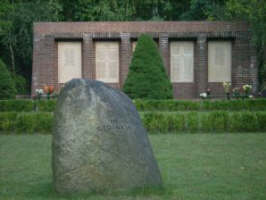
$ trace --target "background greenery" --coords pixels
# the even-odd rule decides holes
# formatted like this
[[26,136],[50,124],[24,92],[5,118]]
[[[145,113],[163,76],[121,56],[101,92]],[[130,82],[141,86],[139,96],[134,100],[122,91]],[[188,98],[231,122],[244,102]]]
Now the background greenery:
[[164,184],[164,189],[151,191],[142,190],[128,194],[92,194],[81,196],[61,196],[56,194],[53,189],[52,184],[51,153],[51,135],[15,135],[17,136],[0,135],[0,154],[3,159],[0,159],[0,195],[1,199],[24,200],[51,200],[58,199],[62,200],[66,199],[71,200],[131,200],[135,199],[142,200],[157,200],[161,199],[170,200],[246,200],[266,200],[266,144],[265,135],[256,133],[248,134],[244,133],[240,135],[236,134],[218,134],[214,135],[208,134],[186,134],[174,135],[170,134],[149,136],[153,147],[154,154],[158,162],[161,171]]
[[0,60],[0,94],[0,99],[5,99],[14,98],[16,94],[17,90],[16,92],[15,84],[13,80],[11,75],[6,66],[2,61],[0,58]]
[[[262,88],[266,78],[265,61],[264,59],[266,42],[266,1],[262,0],[162,0],[70,0],[0,0],[0,58],[5,62],[9,69],[14,75],[18,74],[23,76],[26,80],[26,88],[29,93],[31,80],[32,58],[32,28],[33,22],[46,21],[124,21],[147,20],[155,20],[159,21],[170,20],[228,20],[233,21],[244,20],[250,23],[253,34],[253,40],[257,47],[260,83]],[[17,91],[24,94],[24,89]]]

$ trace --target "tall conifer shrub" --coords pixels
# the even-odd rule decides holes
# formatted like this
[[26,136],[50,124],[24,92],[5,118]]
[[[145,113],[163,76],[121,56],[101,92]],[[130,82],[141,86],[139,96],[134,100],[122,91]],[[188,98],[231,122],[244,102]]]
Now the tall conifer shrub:
[[168,99],[173,98],[172,86],[169,80],[164,67],[162,59],[159,52],[156,44],[153,40],[151,36],[143,34],[139,37],[138,41],[130,66],[128,76],[123,87],[123,91],[131,98],[134,99],[138,98],[145,99]]

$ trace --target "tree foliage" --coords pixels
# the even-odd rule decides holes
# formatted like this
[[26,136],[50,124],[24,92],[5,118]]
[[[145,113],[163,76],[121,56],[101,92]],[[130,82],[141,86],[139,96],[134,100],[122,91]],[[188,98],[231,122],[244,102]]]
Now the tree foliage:
[[223,12],[218,13],[214,16],[210,15],[209,18],[218,20],[239,21],[246,21],[250,23],[252,34],[252,38],[253,42],[257,49],[257,54],[258,58],[257,60],[259,68],[259,82],[262,88],[266,86],[266,61],[265,59],[266,51],[266,2],[265,0],[227,0],[224,5],[220,5],[220,9]]
[[121,21],[146,20],[153,20],[157,19],[164,20],[177,20],[181,14],[183,12],[189,8],[190,2],[186,0],[178,0],[180,1],[172,0],[113,0],[78,0],[74,1],[70,0],[60,0],[60,2],[63,6],[63,14],[66,21]]
[[147,99],[166,99],[173,98],[172,86],[165,71],[162,59],[160,55],[156,44],[153,40],[149,35],[142,35],[139,39],[130,65],[129,72],[128,76],[125,82],[123,90],[127,94],[134,99],[138,98]]
[[0,95],[0,99],[5,99],[14,98],[16,94],[16,92],[15,85],[10,73],[7,68],[5,64],[1,59],[0,61]]
[[263,67],[263,53],[265,56],[265,20],[266,0],[171,0],[74,0],[0,0],[0,56],[7,64],[8,68],[13,74],[18,73],[22,75],[27,79],[27,83],[31,83],[32,53],[32,23],[42,21],[130,21],[153,20],[161,21],[174,20],[243,20],[248,21],[251,25],[254,37],[253,38],[257,46],[259,58],[260,72],[260,82],[262,83],[265,78],[266,71]]
[[253,33],[253,41],[255,44],[257,48],[258,61],[259,69],[259,81],[261,84],[266,86],[266,62],[265,58],[266,44],[266,1],[264,0],[229,0],[226,4],[226,17],[231,20],[244,20],[249,22],[251,26],[251,30]]
[[0,5],[0,14],[1,18],[0,23],[0,39],[1,45],[8,53],[6,60],[10,67],[10,70],[13,74],[18,73],[23,75],[29,79],[31,75],[32,57],[32,30],[33,22],[44,21],[56,21],[60,19],[59,16],[60,6],[54,1],[33,1],[29,2],[25,1],[10,1],[4,0]]
[[221,16],[224,10],[223,10],[226,0],[191,0],[190,3],[190,8],[180,16],[180,19],[185,20],[201,20],[212,19],[216,19]]

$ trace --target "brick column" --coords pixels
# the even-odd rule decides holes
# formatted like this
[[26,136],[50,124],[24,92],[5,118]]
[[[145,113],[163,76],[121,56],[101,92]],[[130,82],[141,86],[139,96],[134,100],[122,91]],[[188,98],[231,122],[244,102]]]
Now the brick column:
[[130,33],[121,33],[121,37],[120,52],[120,67],[119,72],[120,88],[122,88],[125,81],[127,77],[129,69],[129,67],[131,59],[131,48],[130,37]]
[[33,44],[33,52],[32,69],[32,79],[31,90],[31,94],[32,96],[35,95],[35,90],[39,88],[39,82],[40,72],[38,68],[39,63],[39,59],[40,55],[39,49],[41,49],[41,47],[42,41],[41,43],[42,38],[41,36],[36,34],[34,37]]
[[207,36],[204,34],[200,34],[197,39],[197,45],[196,50],[197,58],[195,66],[195,80],[197,87],[197,92],[196,96],[199,96],[200,93],[205,92],[206,92],[208,85],[208,51]]
[[32,77],[32,95],[36,94],[35,93],[35,89],[38,89],[43,88],[44,85],[52,85],[56,87],[57,89],[58,77],[57,63],[56,54],[56,43],[54,37],[49,35],[43,38],[39,36],[35,36],[33,44],[34,52],[33,68]]
[[249,49],[250,51],[250,65],[249,69],[250,83],[252,86],[252,91],[255,93],[259,92],[258,91],[258,70],[257,61],[256,50],[255,43],[254,45],[250,39],[250,45],[249,43],[250,47]]
[[166,67],[166,71],[168,75],[169,77],[170,75],[170,62],[169,57],[170,59],[169,46],[169,41],[168,37],[169,39],[168,33],[159,33],[159,46],[160,52],[164,63],[165,69]]
[[56,86],[58,82],[58,73],[57,64],[56,53],[57,55],[56,49],[56,45],[55,40],[53,36],[49,36],[45,37],[44,46],[45,44],[45,50],[43,51],[47,52],[44,54],[45,58],[42,58],[40,59],[42,62],[40,66],[41,68],[41,72],[44,74],[41,74],[40,81],[40,82],[42,86],[47,85],[52,85]]
[[254,88],[255,86],[254,92],[257,88],[257,81],[256,56],[256,52],[255,48],[251,43],[249,36],[245,33],[239,32],[241,33],[236,34],[236,37],[234,43],[232,65],[232,77],[233,87],[241,87],[245,84],[251,84]]
[[232,67],[231,71],[232,75],[231,80],[232,84],[232,88],[239,87],[242,79],[242,68],[239,61],[239,57],[240,47],[239,49],[240,40],[237,39],[237,35],[232,43]]
[[84,33],[83,36],[82,53],[82,77],[85,78],[90,79],[94,79],[95,76],[94,75],[95,68],[94,63],[95,58],[93,41],[92,39],[92,35],[88,33]]

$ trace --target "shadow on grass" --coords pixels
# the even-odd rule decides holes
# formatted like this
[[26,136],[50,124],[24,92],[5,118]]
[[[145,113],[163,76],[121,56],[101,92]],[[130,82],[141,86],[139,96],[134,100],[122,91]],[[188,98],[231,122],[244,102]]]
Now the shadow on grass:
[[102,197],[100,198],[105,199],[111,197],[115,199],[119,199],[119,197],[123,197],[134,198],[138,197],[139,198],[143,197],[144,198],[151,196],[161,196],[159,197],[165,196],[163,197],[172,196],[173,194],[173,189],[175,188],[167,187],[146,187],[129,190],[122,190],[116,191],[108,190],[100,191],[96,191],[85,193],[76,193],[58,194],[53,187],[53,185],[51,181],[50,183],[46,183],[38,184],[34,185],[29,192],[30,193],[25,193],[25,197],[28,199],[40,199],[38,198],[47,199],[85,199],[89,198],[94,199],[97,197]]

